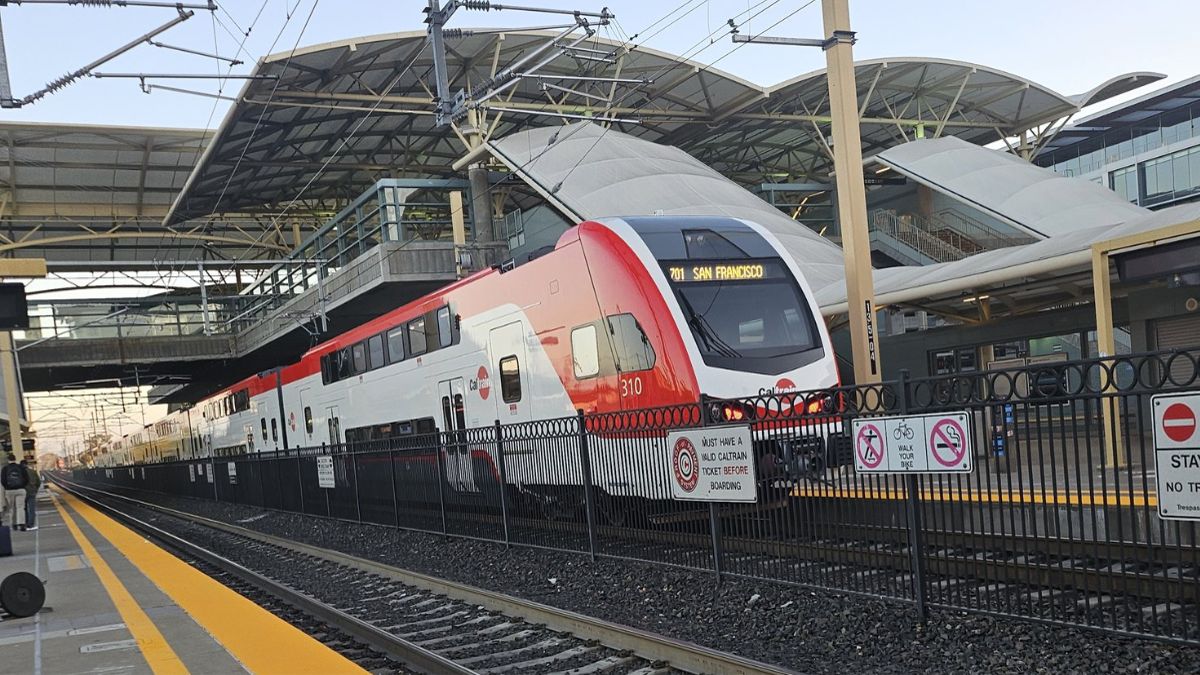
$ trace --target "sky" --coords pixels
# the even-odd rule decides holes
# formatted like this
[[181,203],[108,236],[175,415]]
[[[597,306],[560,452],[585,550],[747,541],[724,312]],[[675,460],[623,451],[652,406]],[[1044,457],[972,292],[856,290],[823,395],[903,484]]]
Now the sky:
[[[1193,75],[1200,53],[1194,27],[1200,23],[1200,3],[1177,0],[992,0],[851,0],[852,25],[859,35],[854,57],[927,56],[977,62],[1022,76],[1068,95],[1081,92],[1116,74],[1141,70],[1162,72],[1174,81]],[[607,37],[640,34],[637,42],[675,54],[697,49],[695,58],[759,84],[768,85],[824,66],[823,55],[816,49],[745,45],[726,56],[734,47],[722,31],[712,45],[704,37],[750,7],[755,15],[742,32],[757,33],[796,11],[769,33],[814,38],[821,34],[820,1],[796,0],[523,0],[518,4],[594,11],[607,5],[618,21],[600,32]],[[423,29],[423,0],[225,0],[217,12],[203,11],[155,39],[164,43],[241,58],[247,62],[231,72],[245,74],[262,55],[357,36]],[[174,9],[26,5],[0,8],[13,94],[19,98],[175,17]],[[0,111],[0,120],[9,120],[209,128],[218,126],[228,104],[208,98],[162,91],[144,95],[135,80],[85,78],[22,109]],[[144,44],[100,68],[100,72],[225,73],[228,66],[209,58],[174,52]],[[510,11],[459,11],[450,22],[455,27],[546,25],[564,18]],[[174,80],[161,83],[216,93],[221,85],[216,80]],[[226,82],[223,93],[235,93],[242,83]],[[655,27],[651,24],[678,7],[683,9]]]
[[[1016,74],[1068,95],[1082,92],[1113,76],[1132,71],[1157,71],[1176,81],[1196,74],[1200,51],[1194,28],[1200,24],[1200,3],[1175,0],[917,0],[850,0],[856,59],[910,56],[938,57],[980,63]],[[351,37],[423,29],[423,0],[225,0],[217,12],[197,11],[194,17],[156,38],[160,42],[241,59],[247,62],[232,69],[210,58],[169,51],[145,44],[99,68],[100,72],[247,74],[262,56]],[[822,53],[814,49],[731,44],[722,27],[734,15],[756,14],[742,26],[743,33],[812,37],[821,36],[820,1],[798,0],[520,0],[519,4],[595,11],[606,5],[618,18],[599,35],[617,39],[636,34],[635,42],[675,54],[690,53],[694,59],[759,84],[770,85],[825,66]],[[12,93],[20,98],[175,17],[174,9],[78,7],[28,4],[0,8]],[[198,96],[161,91],[145,95],[134,80],[84,78],[20,110],[0,110],[0,120],[208,128],[218,127],[229,103]],[[49,449],[91,427],[91,408],[97,400],[88,394],[73,411],[51,403],[40,411]],[[455,27],[529,27],[561,22],[562,17],[506,11],[481,12],[460,10],[450,24]],[[111,431],[130,432],[165,413],[164,406],[142,409],[133,403],[125,415],[113,417]],[[232,95],[242,86],[240,81],[162,80],[162,84]],[[106,392],[106,397],[133,395],[126,392]]]

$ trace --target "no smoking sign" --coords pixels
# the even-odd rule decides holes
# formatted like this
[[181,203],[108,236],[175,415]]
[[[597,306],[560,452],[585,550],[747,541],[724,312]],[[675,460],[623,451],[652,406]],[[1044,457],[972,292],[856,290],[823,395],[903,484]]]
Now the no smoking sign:
[[969,413],[959,412],[857,419],[852,422],[856,469],[863,473],[967,473],[971,471],[973,448]]

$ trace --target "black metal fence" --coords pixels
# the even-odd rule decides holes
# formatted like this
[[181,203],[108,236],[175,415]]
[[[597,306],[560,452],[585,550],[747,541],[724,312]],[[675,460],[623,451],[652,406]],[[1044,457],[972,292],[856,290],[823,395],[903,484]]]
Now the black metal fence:
[[[909,600],[923,613],[927,605],[1002,614],[1200,643],[1200,559],[1196,523],[1159,518],[1150,396],[1200,387],[1200,352],[1172,352],[1050,364],[1022,369],[892,381],[876,385],[697,402],[691,405],[601,414],[408,437],[385,442],[76,471],[75,479],[328,517],[612,557],[639,559],[702,570]],[[856,473],[848,430],[856,417],[966,410],[974,439],[972,473],[909,476]],[[720,423],[751,424],[759,483],[757,504],[707,504],[671,500],[667,431]]]

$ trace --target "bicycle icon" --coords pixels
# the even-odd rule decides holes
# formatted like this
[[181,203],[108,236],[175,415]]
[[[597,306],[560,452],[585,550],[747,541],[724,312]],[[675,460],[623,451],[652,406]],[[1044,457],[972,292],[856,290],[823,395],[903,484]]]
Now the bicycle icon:
[[896,440],[901,440],[901,438],[908,440],[914,439],[915,435],[915,430],[905,422],[901,421],[896,426],[893,431],[893,438]]

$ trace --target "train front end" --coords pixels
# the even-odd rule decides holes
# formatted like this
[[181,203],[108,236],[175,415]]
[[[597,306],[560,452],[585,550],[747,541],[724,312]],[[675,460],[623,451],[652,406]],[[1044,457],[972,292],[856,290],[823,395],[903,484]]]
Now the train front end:
[[625,218],[608,226],[628,228],[623,234],[645,264],[667,302],[694,371],[695,382],[708,424],[750,423],[754,428],[760,480],[819,476],[828,467],[845,463],[849,455],[838,415],[841,407],[839,396],[828,391],[840,384],[833,347],[811,290],[799,266],[774,235],[754,222],[726,217],[661,217]]

